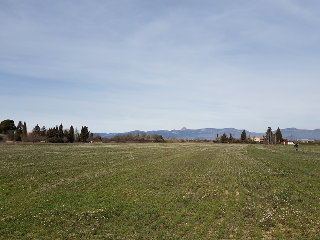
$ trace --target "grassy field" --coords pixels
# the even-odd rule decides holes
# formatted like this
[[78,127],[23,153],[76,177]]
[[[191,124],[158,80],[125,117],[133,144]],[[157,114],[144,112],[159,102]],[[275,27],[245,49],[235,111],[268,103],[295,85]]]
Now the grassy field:
[[0,239],[320,239],[320,145],[301,145],[298,152],[291,146],[266,146],[262,145],[195,143],[150,143],[146,144],[94,144],[72,145],[0,145]]

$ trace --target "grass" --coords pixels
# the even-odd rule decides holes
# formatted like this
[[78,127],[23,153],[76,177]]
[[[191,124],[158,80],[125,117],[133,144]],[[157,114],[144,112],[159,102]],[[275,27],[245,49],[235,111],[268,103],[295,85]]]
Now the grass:
[[320,147],[316,145],[301,145],[298,152],[291,146],[274,146],[231,144],[193,143],[149,143],[147,144],[96,144],[74,145],[0,145],[0,239],[320,239]]

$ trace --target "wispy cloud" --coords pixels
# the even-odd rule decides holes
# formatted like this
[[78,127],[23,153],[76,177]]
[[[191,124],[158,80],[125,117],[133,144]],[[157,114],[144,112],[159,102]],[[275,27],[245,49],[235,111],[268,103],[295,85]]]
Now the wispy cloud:
[[190,1],[71,1],[12,1],[0,0],[0,31],[0,75],[1,117],[26,121],[30,128],[38,123],[49,127],[59,123],[86,125],[94,132],[113,132],[137,129],[146,130],[179,128],[183,126],[192,128],[213,127],[235,127],[260,132],[271,124],[282,127],[319,128],[319,87],[319,62],[320,18],[318,14],[320,4],[315,1],[304,2],[284,0],[280,1],[238,1],[234,2]]

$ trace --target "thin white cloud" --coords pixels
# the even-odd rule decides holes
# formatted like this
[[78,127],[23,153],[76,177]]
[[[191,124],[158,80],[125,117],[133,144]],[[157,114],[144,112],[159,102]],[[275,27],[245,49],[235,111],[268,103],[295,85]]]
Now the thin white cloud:
[[[232,2],[190,1],[157,1],[136,1],[73,1],[63,2],[41,1],[1,1],[3,7],[0,11],[0,83],[6,86],[0,89],[3,118],[14,116],[16,121],[24,120],[27,107],[30,125],[41,120],[40,125],[52,126],[52,121],[46,120],[46,116],[52,120],[62,122],[82,121],[96,132],[106,132],[176,128],[230,127],[245,128],[251,131],[263,131],[268,123],[286,122],[288,127],[317,128],[319,93],[318,69],[319,61],[319,3],[312,1],[303,4],[297,1],[242,1]],[[25,92],[20,96],[14,92],[15,86],[7,84],[13,80],[25,88]],[[19,106],[17,110],[22,114],[12,113],[15,106]],[[58,111],[61,104],[65,110]],[[37,103],[38,108],[32,108]]]

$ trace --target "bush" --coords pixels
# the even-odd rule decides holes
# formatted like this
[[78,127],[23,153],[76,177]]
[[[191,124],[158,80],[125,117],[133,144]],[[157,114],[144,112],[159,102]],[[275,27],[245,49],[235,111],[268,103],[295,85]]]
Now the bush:
[[15,137],[15,141],[22,141],[21,136],[20,135],[16,135]]
[[53,137],[51,139],[50,137],[48,141],[51,143],[63,143],[64,142],[61,138]]

